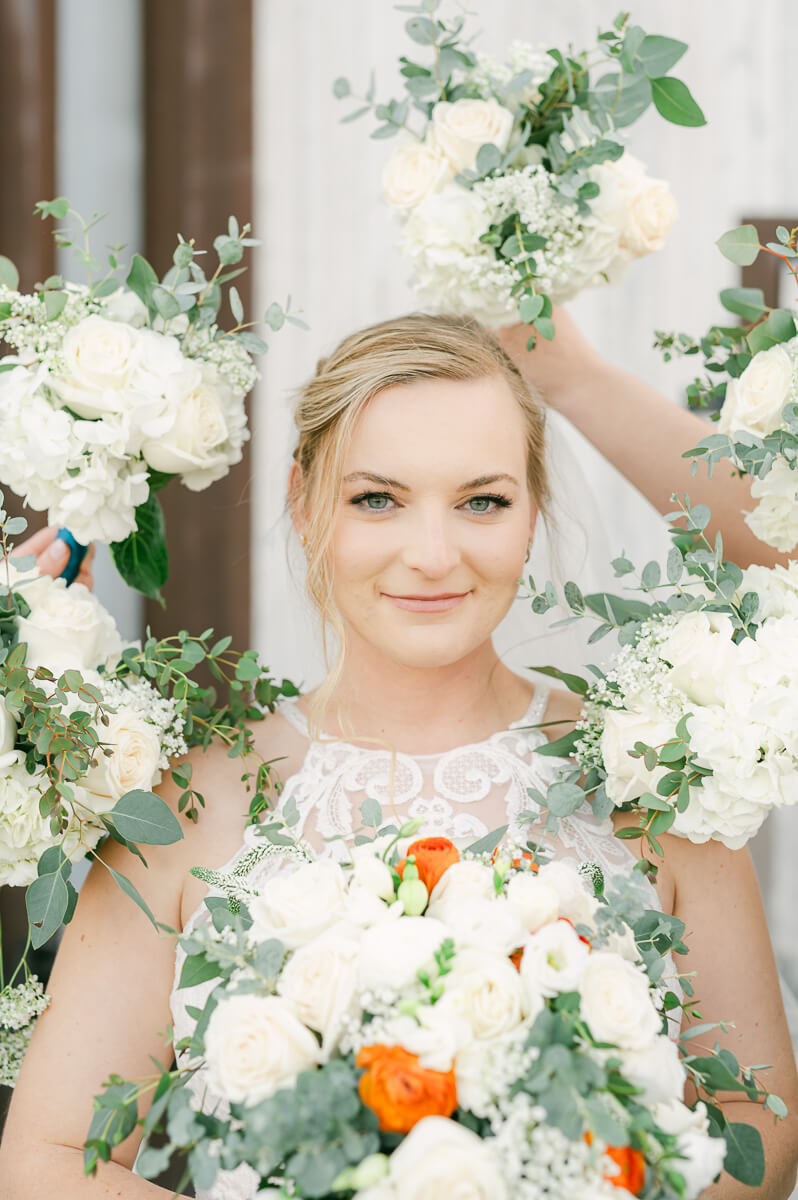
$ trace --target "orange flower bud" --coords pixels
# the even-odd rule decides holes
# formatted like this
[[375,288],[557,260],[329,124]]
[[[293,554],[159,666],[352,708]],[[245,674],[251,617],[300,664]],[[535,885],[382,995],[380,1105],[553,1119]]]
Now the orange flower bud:
[[[429,894],[449,867],[460,860],[459,851],[449,839],[441,837],[431,837],[417,840],[408,847],[407,857],[413,856],[419,877],[426,887]],[[396,868],[401,878],[407,859],[401,859]]]
[[357,1066],[366,1069],[359,1083],[359,1092],[362,1102],[378,1116],[380,1129],[385,1132],[406,1133],[424,1117],[435,1115],[450,1117],[457,1105],[455,1071],[440,1072],[420,1067],[417,1055],[411,1054],[401,1047],[376,1044],[359,1050],[356,1060]]

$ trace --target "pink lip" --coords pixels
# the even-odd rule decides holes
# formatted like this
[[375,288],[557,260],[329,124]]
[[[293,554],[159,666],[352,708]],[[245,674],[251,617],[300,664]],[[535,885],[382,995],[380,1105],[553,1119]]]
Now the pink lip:
[[456,594],[449,593],[432,596],[411,595],[407,596],[399,596],[383,593],[384,597],[401,609],[414,612],[443,612],[451,610],[466,598],[469,592]]

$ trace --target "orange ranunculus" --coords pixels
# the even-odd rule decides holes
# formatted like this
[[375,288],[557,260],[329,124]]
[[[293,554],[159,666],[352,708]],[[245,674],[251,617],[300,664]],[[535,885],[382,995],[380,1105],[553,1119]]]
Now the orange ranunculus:
[[[430,837],[417,840],[408,847],[407,857],[413,856],[420,878],[430,893],[448,868],[460,860],[459,851],[449,839],[441,837]],[[401,878],[407,858],[398,863],[396,868]]]
[[376,1044],[360,1049],[356,1059],[357,1066],[366,1069],[359,1082],[359,1093],[363,1103],[374,1111],[379,1120],[379,1127],[384,1132],[408,1133],[423,1117],[435,1115],[449,1117],[457,1106],[456,1082],[454,1068],[447,1072],[440,1072],[420,1067],[417,1055],[411,1054],[401,1047]]
[[510,954],[510,960],[520,973],[524,951],[524,948],[522,947]]
[[[618,1173],[611,1175],[606,1175],[605,1179],[614,1186],[625,1189],[634,1195],[638,1195],[642,1192],[645,1182],[645,1160],[642,1152],[629,1146],[621,1147],[606,1146],[604,1152],[620,1169]],[[589,1130],[585,1135],[585,1140],[588,1144],[592,1144],[593,1138]]]

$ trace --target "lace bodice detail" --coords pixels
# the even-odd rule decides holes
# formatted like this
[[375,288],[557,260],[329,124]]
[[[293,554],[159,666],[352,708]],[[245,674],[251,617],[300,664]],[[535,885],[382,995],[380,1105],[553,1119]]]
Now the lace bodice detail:
[[[551,856],[578,866],[589,861],[598,865],[606,878],[631,871],[636,861],[624,843],[615,838],[612,824],[585,809],[561,820],[556,838],[546,834],[530,789],[545,793],[562,768],[564,760],[534,752],[547,740],[537,725],[542,721],[548,700],[548,689],[538,689],[524,717],[487,739],[437,754],[413,755],[373,746],[363,747],[332,738],[311,739],[305,717],[295,699],[285,699],[278,706],[282,716],[307,739],[306,755],[298,771],[284,782],[276,813],[293,818],[292,833],[310,843],[318,856],[346,860],[353,837],[364,823],[360,810],[367,799],[380,804],[382,824],[399,825],[412,817],[424,821],[416,836],[445,836],[466,845],[506,825],[508,838],[545,844]],[[282,865],[281,860],[267,857],[249,870],[252,849],[263,844],[256,825],[246,827],[242,847],[221,871],[247,870],[246,884],[257,888]],[[233,1172],[221,1172],[211,1192],[197,1192],[198,1200],[251,1200],[258,1188],[255,1173],[245,1166]],[[203,984],[171,993],[175,1041],[191,1032],[186,1007],[203,1005],[211,985]],[[219,1111],[225,1106],[206,1092],[202,1069],[190,1081],[197,1105]],[[204,905],[188,920],[187,929],[209,919]],[[668,987],[676,991],[675,969],[667,969]],[[184,955],[178,947],[175,980],[179,978]],[[651,907],[660,908],[656,892],[651,887]]]

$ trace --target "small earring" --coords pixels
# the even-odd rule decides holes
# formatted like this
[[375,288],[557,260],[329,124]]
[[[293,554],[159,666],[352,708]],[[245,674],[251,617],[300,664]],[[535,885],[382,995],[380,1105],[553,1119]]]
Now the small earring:
[[531,537],[528,542],[526,554],[524,562],[528,562],[529,560],[533,543]]

